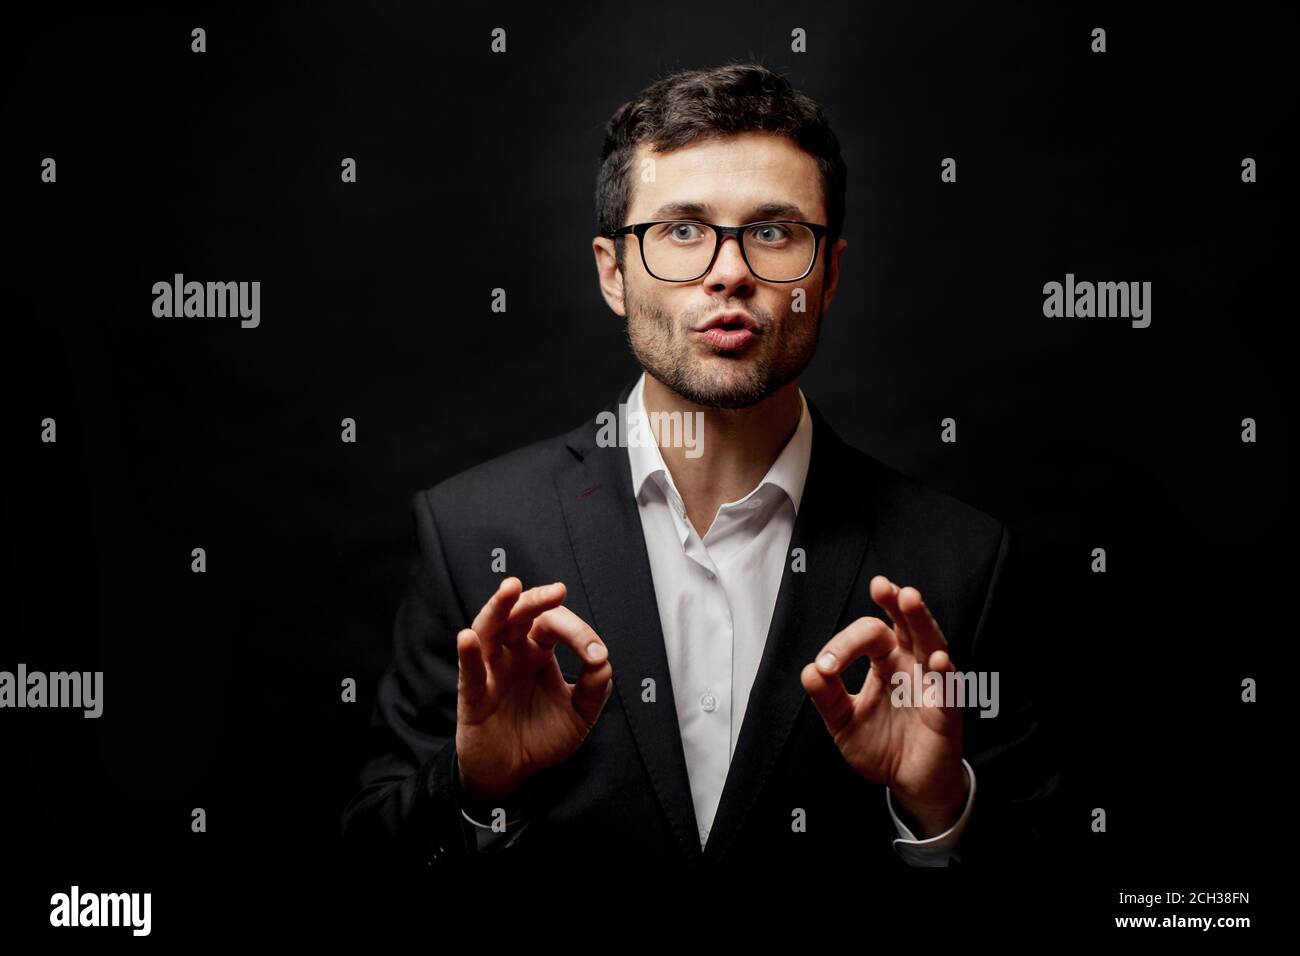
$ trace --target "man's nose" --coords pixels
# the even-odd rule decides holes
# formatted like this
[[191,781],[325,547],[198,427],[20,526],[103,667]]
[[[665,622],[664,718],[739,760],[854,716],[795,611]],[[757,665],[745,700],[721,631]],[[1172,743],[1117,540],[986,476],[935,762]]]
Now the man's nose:
[[744,260],[739,241],[734,235],[723,238],[712,267],[703,279],[706,287],[713,291],[735,294],[739,290],[754,283],[754,277]]

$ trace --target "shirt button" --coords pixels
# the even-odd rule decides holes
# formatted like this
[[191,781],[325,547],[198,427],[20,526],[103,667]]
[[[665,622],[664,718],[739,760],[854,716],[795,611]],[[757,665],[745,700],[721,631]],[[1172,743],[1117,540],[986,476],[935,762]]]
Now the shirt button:
[[700,700],[700,704],[703,711],[708,712],[713,712],[717,706],[717,699],[710,693],[705,693]]

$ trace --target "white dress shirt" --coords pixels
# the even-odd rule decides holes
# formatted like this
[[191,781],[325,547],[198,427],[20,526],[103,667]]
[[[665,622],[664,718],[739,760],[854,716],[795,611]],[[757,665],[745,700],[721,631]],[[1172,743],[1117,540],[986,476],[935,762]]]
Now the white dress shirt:
[[[770,626],[810,462],[813,423],[801,391],[802,414],[795,432],[758,485],[741,499],[723,504],[702,539],[687,517],[681,498],[655,442],[627,442],[632,481],[648,554],[701,846],[706,843],[720,800]],[[887,789],[885,804],[899,834],[892,846],[912,866],[943,866],[958,853],[958,842],[971,814],[975,790],[974,770],[963,760],[971,784],[968,799],[959,820],[943,834],[921,841],[899,820]],[[522,827],[494,833],[466,815],[477,828],[479,849],[512,843]],[[644,420],[644,373],[627,397],[627,421]]]

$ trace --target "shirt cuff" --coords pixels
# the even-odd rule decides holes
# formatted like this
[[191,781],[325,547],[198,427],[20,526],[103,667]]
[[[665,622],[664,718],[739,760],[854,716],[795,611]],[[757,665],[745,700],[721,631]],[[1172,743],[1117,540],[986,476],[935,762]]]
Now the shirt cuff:
[[461,813],[463,818],[474,827],[474,831],[477,851],[495,850],[504,849],[512,845],[530,822],[525,818],[505,821],[505,830],[494,830],[490,824],[485,824],[472,817],[462,808]]
[[894,809],[891,792],[886,787],[886,800],[890,815],[900,836],[892,842],[893,848],[909,866],[934,867],[948,866],[951,859],[960,862],[959,842],[968,822],[972,810],[976,787],[975,775],[970,764],[963,757],[962,764],[966,771],[970,783],[968,797],[964,809],[957,821],[946,832],[920,841],[915,835],[901,820]]
[[509,819],[510,809],[506,808],[507,817],[504,830],[495,830],[490,822],[485,824],[467,812],[466,803],[470,804],[478,814],[486,810],[491,813],[496,809],[480,801],[471,801],[460,784],[458,763],[453,763],[452,778],[453,793],[459,806],[462,818],[474,828],[475,851],[494,850],[503,849],[513,844],[528,824],[528,819],[516,808],[516,819]]

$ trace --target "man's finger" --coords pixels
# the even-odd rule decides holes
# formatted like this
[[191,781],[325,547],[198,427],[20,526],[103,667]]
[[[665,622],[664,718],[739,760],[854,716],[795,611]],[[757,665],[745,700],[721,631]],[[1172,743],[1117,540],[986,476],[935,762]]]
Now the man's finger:
[[805,666],[800,675],[801,683],[821,715],[829,732],[835,737],[851,718],[853,710],[853,697],[848,692],[841,677],[837,674],[825,676],[814,662]]
[[894,632],[880,618],[865,616],[859,618],[832,637],[818,654],[814,662],[823,676],[839,675],[849,664],[864,654],[872,658],[885,657],[898,645]]
[[607,659],[599,665],[584,664],[578,676],[572,692],[571,704],[587,728],[594,724],[613,689],[612,666]]
[[898,605],[900,587],[885,575],[878,575],[872,579],[870,590],[873,600],[886,611],[894,628],[899,645],[909,652],[916,653],[916,636],[912,633],[908,619]]
[[495,660],[499,646],[496,635],[508,620],[510,612],[522,590],[522,582],[516,577],[511,576],[502,580],[497,589],[484,605],[470,626],[482,644],[482,652],[486,661]]
[[[954,700],[950,700],[944,697],[941,706],[922,706],[921,717],[924,723],[932,730],[945,736],[953,736],[961,729],[962,715]],[[955,666],[945,650],[938,650],[930,658],[926,667],[931,672],[943,675],[955,671]]]
[[538,615],[562,604],[567,595],[567,588],[561,581],[528,589],[521,594],[511,609],[506,623],[497,636],[501,644],[516,645],[525,641],[535,619]]
[[940,627],[925,603],[919,590],[910,586],[901,589],[895,598],[907,623],[908,630],[913,640],[915,657],[925,662],[935,651],[947,649],[948,645]]
[[478,706],[487,692],[487,673],[479,640],[475,632],[468,628],[460,631],[457,636],[456,645],[459,664],[458,669],[458,699],[468,711]]
[[564,605],[549,609],[536,617],[527,635],[543,648],[553,648],[556,643],[565,643],[584,664],[599,665],[607,659],[608,651],[602,640],[589,625]]
[[517,577],[507,577],[501,582],[497,590],[488,600],[471,626],[482,644],[484,657],[490,663],[496,661],[502,647],[523,641],[535,617],[546,610],[562,603],[566,596],[566,586],[558,582],[521,591],[523,585]]
[[557,642],[567,645],[583,664],[572,693],[571,704],[587,728],[593,725],[612,690],[612,666],[608,659],[608,649],[593,629],[569,608],[562,605],[546,611],[535,619],[527,636],[541,647],[553,650]]
[[876,658],[888,658],[898,645],[894,634],[884,622],[875,617],[860,617],[837,634],[820,651],[815,660],[801,671],[801,682],[817,708],[833,737],[848,723],[853,714],[854,698],[844,685],[841,674],[846,667],[859,657],[865,654],[872,658],[874,667]]

